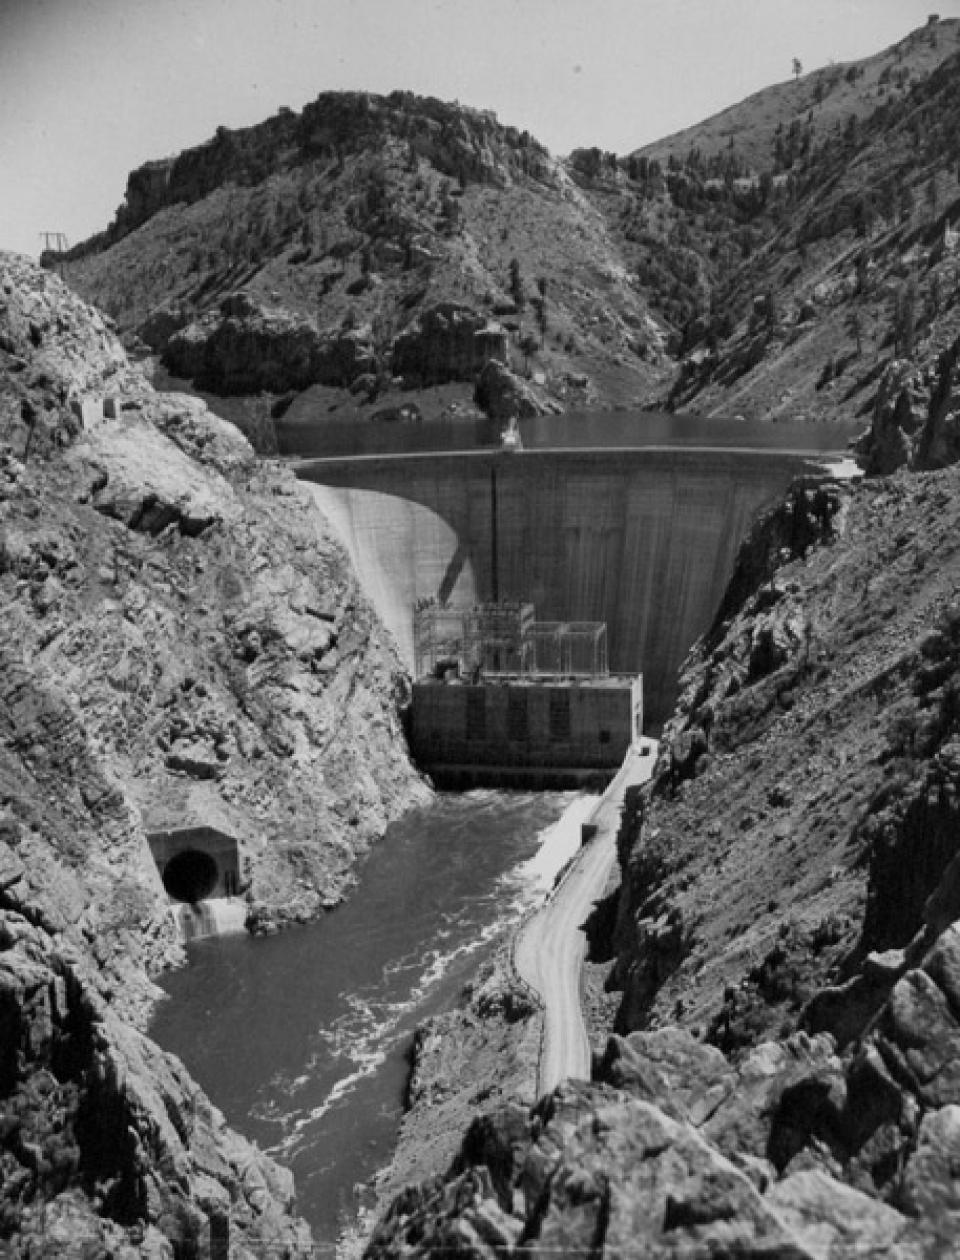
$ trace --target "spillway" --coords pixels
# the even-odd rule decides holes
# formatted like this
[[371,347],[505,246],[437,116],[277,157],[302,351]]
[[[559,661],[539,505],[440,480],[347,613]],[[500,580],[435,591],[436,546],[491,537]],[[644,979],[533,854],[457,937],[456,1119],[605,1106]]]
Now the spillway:
[[463,605],[493,598],[531,600],[542,620],[604,620],[608,626],[610,669],[626,673],[643,672],[647,717],[654,727],[667,717],[675,700],[677,671],[692,643],[709,625],[731,574],[737,548],[759,510],[780,499],[796,476],[825,473],[825,457],[802,452],[719,448],[650,448],[642,449],[491,451],[313,460],[297,464],[298,475],[311,483],[318,503],[347,547],[369,597],[396,640],[404,662],[413,669],[412,612],[417,599],[432,597]]

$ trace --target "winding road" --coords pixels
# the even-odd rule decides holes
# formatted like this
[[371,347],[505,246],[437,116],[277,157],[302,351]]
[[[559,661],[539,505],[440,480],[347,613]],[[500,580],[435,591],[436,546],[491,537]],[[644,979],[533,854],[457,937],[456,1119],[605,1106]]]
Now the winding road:
[[539,994],[544,1005],[544,1022],[538,1076],[538,1094],[549,1092],[564,1078],[590,1079],[591,1051],[581,1005],[581,973],[586,951],[586,937],[581,928],[594,904],[603,894],[616,854],[616,838],[625,788],[649,780],[656,757],[656,744],[645,739],[641,748],[632,749],[586,825],[595,826],[595,835],[580,849],[556,891],[522,928],[515,949],[515,963],[521,978]]

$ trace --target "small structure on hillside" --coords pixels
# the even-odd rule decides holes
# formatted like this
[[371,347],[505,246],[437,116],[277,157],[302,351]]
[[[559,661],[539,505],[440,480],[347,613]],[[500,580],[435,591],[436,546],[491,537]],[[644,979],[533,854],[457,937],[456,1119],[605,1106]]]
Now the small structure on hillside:
[[616,772],[632,743],[642,735],[643,713],[642,676],[609,674],[605,622],[537,621],[532,603],[503,601],[458,609],[427,601],[416,609],[414,630],[416,671],[411,712],[411,743],[415,758],[437,781],[447,785],[531,783],[546,786],[604,782]]

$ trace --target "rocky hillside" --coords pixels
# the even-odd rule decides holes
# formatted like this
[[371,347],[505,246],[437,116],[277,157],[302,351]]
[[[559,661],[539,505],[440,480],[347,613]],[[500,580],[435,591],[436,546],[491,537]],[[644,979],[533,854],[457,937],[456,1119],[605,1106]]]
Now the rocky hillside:
[[957,819],[958,715],[956,469],[851,488],[804,488],[751,539],[726,616],[687,667],[685,696],[666,738],[655,787],[623,834],[624,887],[620,899],[613,984],[623,987],[618,1029],[595,1064],[593,1084],[566,1084],[532,1110],[509,1104],[473,1124],[448,1175],[400,1194],[372,1240],[369,1255],[431,1254],[437,1249],[491,1256],[503,1245],[615,1256],[638,1245],[650,1256],[945,1257],[955,1248],[958,1090],[956,1080],[958,954]]
[[[945,22],[915,33],[877,58],[825,71],[766,93],[735,111],[751,148],[750,163],[735,148],[707,157],[708,144],[675,154],[663,171],[666,188],[643,209],[645,217],[665,216],[690,261],[689,275],[678,288],[670,316],[680,327],[678,374],[666,401],[673,409],[775,419],[867,417],[876,401],[879,378],[892,357],[923,359],[950,344],[959,331],[960,262],[955,224],[960,212],[960,149],[956,140],[960,109],[960,22]],[[794,98],[802,102],[791,116],[779,108]]]
[[[596,1014],[593,1081],[565,1085],[533,1109],[507,1104],[474,1122],[448,1175],[398,1195],[372,1241],[369,1255],[430,1254],[435,1248],[492,1256],[501,1245],[615,1256],[638,1246],[649,1256],[943,1257],[954,1254],[959,1204],[953,1170],[960,1140],[956,1055],[960,1030],[960,818],[960,464],[934,472],[906,471],[857,483],[803,483],[749,535],[715,626],[687,658],[677,712],[665,729],[653,784],[627,805],[620,835],[622,882],[591,926],[591,976],[606,975],[610,1022]],[[933,409],[905,439],[910,450],[939,447],[955,423],[957,403]],[[957,382],[951,356],[926,369],[933,397],[955,399]],[[880,412],[871,437],[890,435],[889,414]]]
[[129,363],[110,324],[49,274],[6,253],[0,257],[0,1023],[0,1095],[4,1117],[0,1181],[0,1250],[26,1255],[29,1240],[88,1242],[92,1253],[167,1256],[215,1228],[229,1228],[234,1239],[299,1247],[308,1237],[293,1216],[291,1178],[231,1133],[179,1066],[139,1032],[157,995],[149,978],[181,955],[173,922],[145,837],[152,830],[210,822],[237,838],[251,930],[309,917],[341,897],[359,855],[422,788],[406,758],[396,705],[404,684],[397,661],[308,494],[280,469],[256,462],[247,441],[193,398],[157,394]]
[[[705,162],[732,155],[748,174],[758,175],[778,159],[783,166],[792,146],[789,137],[808,130],[813,144],[846,124],[851,114],[863,122],[882,102],[900,100],[912,87],[926,79],[957,51],[960,23],[956,18],[933,21],[871,57],[845,63],[833,63],[817,69],[793,62],[791,80],[769,87],[690,127],[635,150],[633,158],[659,161],[665,168],[673,162],[683,163],[691,152],[698,152]],[[785,77],[791,67],[783,65]]]
[[[461,403],[470,404],[477,370],[491,356],[531,381],[528,405],[538,410],[645,395],[662,378],[662,334],[603,219],[563,166],[527,133],[499,124],[494,115],[400,92],[387,96],[325,92],[299,114],[287,111],[245,132],[220,128],[210,143],[131,173],[124,203],[110,229],[69,254],[66,277],[74,287],[113,316],[121,330],[163,353],[169,369],[225,394],[267,391],[275,398],[314,385],[333,391],[322,403],[351,413],[395,390],[458,383]],[[466,321],[460,338],[446,333],[453,310]]]
[[[216,394],[261,398],[232,411],[265,448],[271,440],[270,420],[300,395],[299,414],[362,418],[415,403],[423,415],[532,413],[577,407],[647,405],[755,418],[850,419],[870,413],[886,362],[947,346],[959,330],[957,249],[960,20],[933,22],[871,58],[815,71],[757,94],[713,119],[624,157],[591,147],[556,160],[530,135],[499,123],[492,114],[415,96],[324,93],[300,114],[288,111],[243,132],[221,128],[207,144],[134,171],[112,227],[66,255],[69,282],[115,317],[122,332],[161,353],[168,371]],[[477,390],[477,374],[492,361],[488,382]]]

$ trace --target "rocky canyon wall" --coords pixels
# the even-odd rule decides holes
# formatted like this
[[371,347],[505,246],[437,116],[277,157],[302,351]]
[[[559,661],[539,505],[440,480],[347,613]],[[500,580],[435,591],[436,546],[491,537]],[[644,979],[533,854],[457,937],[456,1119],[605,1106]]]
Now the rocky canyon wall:
[[307,1226],[295,1217],[292,1177],[229,1129],[182,1067],[144,1035],[159,970],[182,956],[168,900],[146,841],[149,832],[210,826],[233,839],[242,883],[234,906],[253,931],[309,918],[343,897],[361,854],[424,788],[407,759],[395,699],[404,674],[339,546],[303,486],[285,469],[258,461],[240,433],[192,397],[155,392],[126,356],[108,321],[28,260],[0,251],[0,1116],[0,1255],[128,1255],[177,1260],[228,1236],[232,1255],[312,1254]]
[[314,482],[314,496],[348,548],[372,602],[397,641],[403,660],[413,666],[412,610],[417,599],[431,596],[466,605],[494,595],[493,516],[496,498],[496,572],[499,597],[532,599],[541,620],[602,620],[607,622],[611,670],[644,673],[648,721],[659,724],[667,717],[676,695],[676,672],[692,643],[710,624],[732,570],[736,550],[758,509],[781,497],[794,477],[819,470],[814,460],[788,453],[705,450],[622,450],[463,454],[317,462],[301,466],[300,476]]

